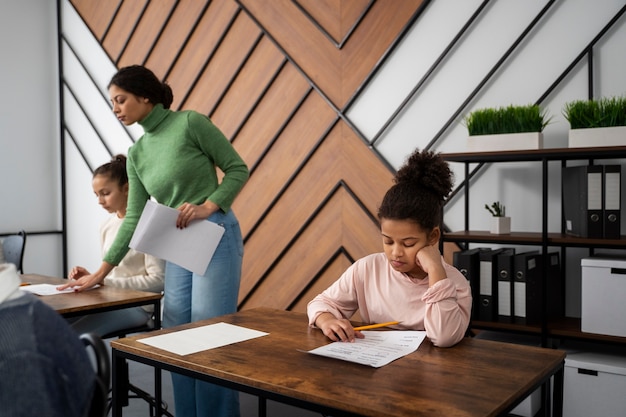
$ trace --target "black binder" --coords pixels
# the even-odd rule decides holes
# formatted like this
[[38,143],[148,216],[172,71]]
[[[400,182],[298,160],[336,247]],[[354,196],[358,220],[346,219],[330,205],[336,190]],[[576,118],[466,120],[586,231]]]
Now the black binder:
[[603,224],[604,230],[603,237],[609,239],[620,239],[621,235],[621,165],[604,165],[604,175],[603,210]]
[[512,289],[513,284],[514,262],[515,248],[507,248],[497,255],[496,267],[497,279],[497,300],[493,302],[497,307],[497,321],[508,323],[512,322],[513,315],[512,317],[513,294]]
[[548,318],[563,318],[565,315],[565,297],[563,281],[561,275],[560,252],[552,252],[547,254],[547,263],[548,267],[547,272],[547,277],[548,281],[547,288],[547,310]]
[[539,322],[541,318],[542,286],[542,257],[544,256],[536,251],[523,253],[514,255],[514,269],[513,302],[513,322],[519,324],[533,324]]
[[497,255],[502,252],[502,249],[491,249],[479,252],[479,288],[478,311],[478,320],[485,321],[494,321],[497,314],[497,306],[496,302],[497,296]]
[[455,252],[453,255],[453,265],[468,279],[470,286],[473,300],[472,307],[472,320],[478,320],[479,310],[478,312],[479,298],[479,255],[481,251],[490,250],[487,248],[474,248]]
[[602,238],[604,233],[603,220],[603,165],[587,165],[586,166],[568,167],[563,168],[562,179],[563,210],[565,223],[565,232],[574,236],[588,238]]

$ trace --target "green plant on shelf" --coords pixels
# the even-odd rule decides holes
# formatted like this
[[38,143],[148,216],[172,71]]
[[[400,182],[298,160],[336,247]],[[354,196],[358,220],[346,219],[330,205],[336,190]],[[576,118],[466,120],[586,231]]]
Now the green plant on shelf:
[[496,201],[489,206],[488,204],[485,204],[485,209],[489,211],[492,215],[494,217],[505,217],[505,206],[501,204],[502,203]]
[[563,110],[563,115],[569,123],[571,129],[578,129],[607,127],[626,126],[626,96],[620,97],[605,97],[597,99],[585,100],[578,100],[566,103]]
[[546,110],[537,105],[510,105],[507,107],[478,109],[468,114],[464,119],[464,123],[468,130],[469,136],[514,133],[542,132],[551,119],[546,116]]

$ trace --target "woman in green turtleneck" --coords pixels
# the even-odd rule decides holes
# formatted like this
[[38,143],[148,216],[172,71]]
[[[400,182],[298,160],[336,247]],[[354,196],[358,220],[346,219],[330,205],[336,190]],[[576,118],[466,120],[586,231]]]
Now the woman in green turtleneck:
[[[120,69],[113,77],[109,85],[109,93],[115,115],[126,126],[137,122],[144,128],[144,134],[128,151],[127,167],[129,182],[127,215],[114,241],[97,272],[66,284],[80,290],[101,283],[110,270],[124,257],[146,201],[152,196],[160,203],[178,209],[177,227],[184,228],[193,220],[206,219],[224,226],[225,232],[205,274],[199,275],[170,262],[166,262],[163,327],[169,327],[236,312],[243,253],[243,243],[238,221],[230,208],[233,201],[247,180],[249,173],[247,166],[220,130],[205,116],[194,111],[173,111],[169,109],[174,97],[170,86],[160,81],[150,70],[142,66],[135,65]],[[239,416],[238,393],[227,389],[172,373],[176,417],[212,416]],[[218,180],[216,166],[224,173],[221,184]]]

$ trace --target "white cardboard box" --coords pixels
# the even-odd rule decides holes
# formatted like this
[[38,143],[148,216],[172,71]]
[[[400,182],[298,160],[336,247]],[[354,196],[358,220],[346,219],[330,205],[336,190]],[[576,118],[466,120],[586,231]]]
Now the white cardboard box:
[[626,356],[620,356],[601,353],[583,352],[579,353],[569,353],[565,359],[564,382],[564,402],[563,417],[588,417],[592,416],[613,417],[623,417],[626,413]]
[[585,332],[626,337],[626,258],[597,256],[581,259],[582,276],[581,319],[581,330]]

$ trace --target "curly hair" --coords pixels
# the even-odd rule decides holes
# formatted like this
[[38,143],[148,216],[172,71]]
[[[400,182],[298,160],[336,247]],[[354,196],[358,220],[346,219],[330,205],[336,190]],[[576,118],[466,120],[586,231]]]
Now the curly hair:
[[443,160],[439,154],[429,151],[420,152],[417,148],[409,157],[405,163],[397,172],[394,178],[394,185],[387,191],[379,208],[378,213],[379,219],[410,220],[416,222],[423,228],[430,230],[441,224],[443,204],[450,193],[453,185],[453,174],[450,169],[448,163]]
[[157,104],[161,103],[165,109],[169,109],[173,101],[173,93],[171,87],[166,83],[160,81],[152,71],[145,67],[140,65],[131,65],[120,69],[112,78],[109,83],[108,88],[114,85],[126,91],[139,97],[145,97],[153,104]]

